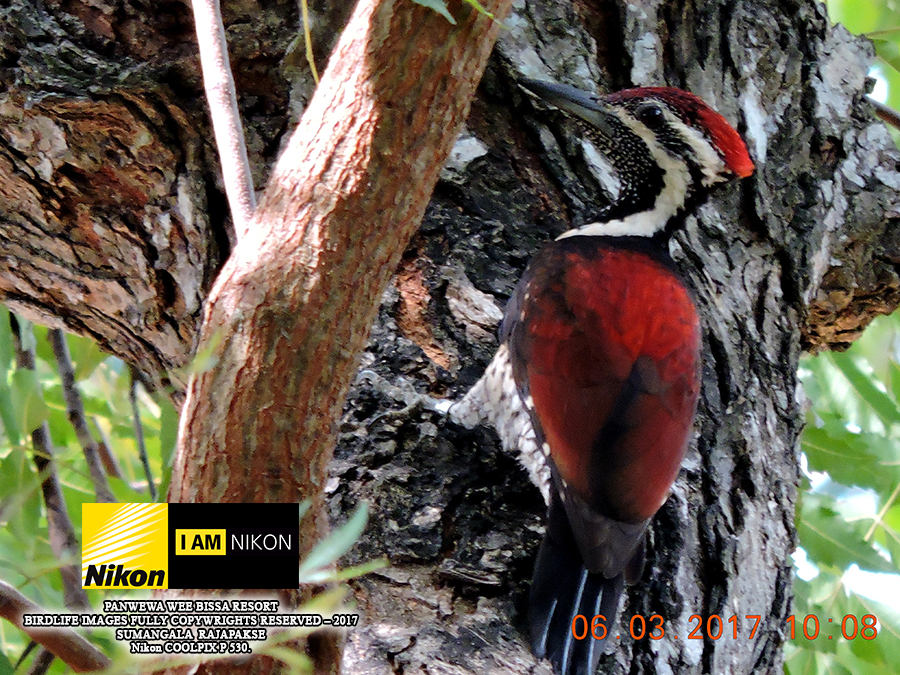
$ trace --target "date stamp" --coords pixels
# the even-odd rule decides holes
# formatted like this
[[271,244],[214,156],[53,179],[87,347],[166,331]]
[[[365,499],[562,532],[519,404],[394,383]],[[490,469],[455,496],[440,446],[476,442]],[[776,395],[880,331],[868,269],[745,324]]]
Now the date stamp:
[[[689,617],[690,630],[684,638],[671,631],[667,632],[665,619],[659,613],[646,617],[635,613],[628,623],[628,634],[634,640],[650,639],[661,640],[668,635],[674,640],[682,639],[695,640],[710,639],[715,641],[727,636],[733,639],[753,639],[763,619],[761,615],[730,616],[726,619],[717,614],[711,615],[704,620],[702,616],[695,614]],[[819,617],[811,613],[800,619],[791,614],[785,619],[790,641],[797,639],[799,635],[808,640],[815,640],[821,636],[830,640],[840,636],[849,641],[856,639],[873,640],[877,635],[877,618],[870,614],[859,617],[849,614],[840,618],[840,633],[822,630]],[[599,641],[608,637],[606,616],[596,614],[590,621],[585,615],[576,615],[572,622],[572,635],[577,640],[583,640],[590,636]],[[830,627],[837,627],[837,619],[829,618],[821,622]],[[621,634],[609,637],[621,639]]]

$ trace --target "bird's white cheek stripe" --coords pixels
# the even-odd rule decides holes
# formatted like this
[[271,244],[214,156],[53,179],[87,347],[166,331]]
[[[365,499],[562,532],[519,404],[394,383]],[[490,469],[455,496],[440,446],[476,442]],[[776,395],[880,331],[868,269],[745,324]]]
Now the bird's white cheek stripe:
[[703,173],[703,185],[706,187],[724,180],[725,164],[722,158],[712,145],[708,142],[702,133],[696,129],[685,124],[679,120],[672,124],[678,128],[682,136],[690,145]]
[[652,210],[636,213],[619,220],[593,223],[565,232],[556,239],[561,239],[572,236],[652,236],[664,228],[669,220],[684,206],[690,178],[688,167],[683,161],[673,158],[657,141],[655,135],[645,126],[627,115],[620,115],[621,119],[645,142],[654,159],[664,171],[664,184]]

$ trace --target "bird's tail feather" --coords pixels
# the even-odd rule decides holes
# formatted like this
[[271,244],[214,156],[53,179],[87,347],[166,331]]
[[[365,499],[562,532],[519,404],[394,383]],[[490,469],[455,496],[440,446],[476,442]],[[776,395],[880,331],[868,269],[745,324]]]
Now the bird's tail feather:
[[[622,574],[609,580],[598,573],[590,573],[584,566],[562,504],[554,493],[550,509],[547,532],[537,557],[530,596],[530,624],[532,648],[537,658],[549,658],[557,675],[593,675],[614,621],[619,598],[625,585]],[[606,636],[598,640],[592,633],[592,622],[597,615],[605,616]],[[577,615],[585,616],[585,622],[578,621],[573,629],[573,621]],[[594,633],[602,637],[605,632],[597,623]],[[575,631],[584,638],[579,640],[575,636]]]

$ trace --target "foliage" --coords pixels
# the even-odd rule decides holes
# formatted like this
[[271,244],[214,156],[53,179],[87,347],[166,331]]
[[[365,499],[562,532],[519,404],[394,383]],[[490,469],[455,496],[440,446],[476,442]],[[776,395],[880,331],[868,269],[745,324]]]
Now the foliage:
[[[47,421],[52,439],[55,466],[77,538],[81,540],[81,504],[96,499],[79,442],[68,420],[62,385],[45,327],[33,327],[18,317],[22,332],[35,352],[36,370],[17,369],[9,311],[0,304],[0,496],[0,576],[42,607],[52,610],[64,609],[63,591],[58,570],[64,564],[80,565],[80,559],[62,561],[54,555],[48,539],[46,513],[42,499],[40,476],[33,460],[32,430]],[[130,377],[128,369],[119,359],[103,354],[91,340],[67,334],[79,392],[94,433],[100,428],[121,468],[123,479],[109,479],[118,502],[150,502],[146,478],[138,453],[129,395]],[[367,523],[367,508],[363,504],[349,520],[316,546],[300,567],[300,582],[322,584],[349,580],[385,565],[381,560],[338,571],[336,561],[353,546]],[[162,495],[166,494],[179,417],[167,397],[152,398],[138,386],[140,415],[152,473]],[[308,659],[285,644],[302,636],[303,631],[280,632],[255,650],[283,660],[297,672],[310,672]],[[13,672],[17,660],[27,649],[28,638],[6,622],[0,621],[0,675]],[[112,672],[126,672],[133,667],[133,657],[114,638],[112,629],[94,629],[89,637],[113,659]],[[314,598],[299,610],[327,615],[347,611],[344,588],[338,587]],[[185,372],[197,372],[208,366],[209,355],[200,354]],[[103,591],[87,590],[93,607],[100,607]],[[64,673],[68,669],[57,659],[48,673]],[[30,657],[15,672],[25,672]],[[187,663],[176,658],[171,665]],[[301,518],[307,511],[301,504]]]
[[[46,328],[34,327],[36,371],[17,370],[8,310],[0,306],[0,493],[0,566],[4,578],[39,605],[56,608],[63,607],[59,567],[66,563],[80,565],[80,560],[58,560],[50,547],[40,485],[42,479],[35,466],[30,432],[44,421],[48,423],[53,446],[55,464],[70,517],[78,535],[81,528],[81,503],[95,501],[93,488],[78,441],[67,417],[65,401],[54,355],[48,342]],[[130,383],[128,370],[121,361],[103,354],[91,340],[69,335],[67,339],[75,367],[75,374],[89,422],[101,428],[113,448],[124,478],[110,481],[116,499],[123,502],[149,501],[146,481],[138,456],[128,394]],[[168,402],[155,401],[139,389],[141,417],[154,475],[160,476],[163,451],[162,421]],[[23,653],[28,641],[19,631],[4,622],[0,623],[0,673]],[[56,662],[49,672],[66,672],[63,664]],[[98,591],[88,591],[93,604],[99,601]]]
[[[434,11],[447,19],[447,21],[454,25],[457,23],[453,16],[450,13],[445,0],[412,0],[417,4],[421,5]],[[495,16],[491,13],[487,11],[485,7],[477,0],[463,0],[479,13],[492,20],[496,20]],[[504,25],[498,21],[502,27]]]
[[[42,607],[52,610],[64,609],[63,591],[58,570],[64,564],[80,565],[80,560],[59,560],[50,547],[41,489],[41,479],[33,461],[32,430],[47,421],[52,439],[55,466],[77,538],[81,540],[81,504],[96,500],[79,442],[68,420],[62,385],[45,327],[32,327],[19,317],[37,360],[34,372],[17,368],[9,311],[0,304],[0,496],[0,576]],[[138,453],[129,395],[130,379],[128,368],[119,359],[103,354],[91,340],[67,334],[79,391],[90,423],[101,430],[121,468],[123,479],[109,479],[118,502],[150,502],[146,479]],[[316,546],[300,567],[300,582],[322,584],[349,580],[385,565],[381,560],[338,571],[336,561],[353,546],[367,523],[367,508],[363,504],[349,520]],[[178,414],[166,397],[151,398],[138,386],[140,415],[152,473],[162,495],[166,495],[177,431]],[[28,638],[8,623],[0,621],[0,674],[10,673],[28,646]],[[306,657],[288,648],[286,642],[302,637],[302,631],[281,632],[255,650],[288,662],[296,672],[309,672],[310,665]],[[113,672],[128,672],[134,658],[114,638],[113,630],[95,629],[89,637],[113,659]],[[347,610],[344,591],[339,587],[315,597],[299,611],[317,612],[326,615]],[[193,372],[208,366],[209,356],[200,355],[186,371]],[[103,591],[87,590],[93,607],[100,607]],[[68,672],[64,664],[56,660],[48,673]],[[22,673],[28,666],[28,659],[16,669]]]
[[[852,583],[854,565],[868,572],[900,574],[900,366],[900,315],[878,319],[849,351],[805,358],[801,371],[804,387],[812,402],[801,444],[808,467],[797,516],[800,545],[819,573],[806,580],[795,579],[794,637],[787,642],[787,669],[790,674],[861,673],[900,673],[900,608],[872,600],[874,584]],[[860,632],[866,615],[877,618],[876,629]],[[819,636],[809,639],[814,633],[818,622]]]

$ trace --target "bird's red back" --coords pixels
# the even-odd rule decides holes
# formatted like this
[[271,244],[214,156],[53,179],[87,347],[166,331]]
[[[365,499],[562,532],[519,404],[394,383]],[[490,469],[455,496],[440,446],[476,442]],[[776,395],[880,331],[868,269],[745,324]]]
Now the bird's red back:
[[639,251],[597,246],[597,241],[575,238],[556,242],[534,266],[538,274],[527,282],[520,325],[513,336],[514,369],[523,373],[533,404],[534,414],[560,477],[586,504],[605,515],[628,523],[647,520],[662,505],[676,476],[687,445],[699,388],[699,321],[690,294],[671,268]]

